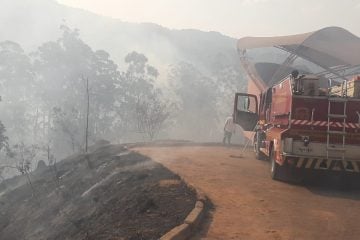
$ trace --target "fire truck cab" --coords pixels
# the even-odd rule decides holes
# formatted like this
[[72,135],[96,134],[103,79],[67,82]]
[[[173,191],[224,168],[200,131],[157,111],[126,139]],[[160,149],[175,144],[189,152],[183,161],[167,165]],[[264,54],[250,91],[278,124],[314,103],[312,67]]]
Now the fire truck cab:
[[360,173],[360,83],[359,78],[344,82],[341,86],[330,87],[327,79],[313,75],[301,75],[295,70],[291,74],[258,95],[243,93],[236,93],[234,105],[234,122],[240,125],[244,130],[253,132],[253,144],[257,159],[269,159],[271,163],[271,178],[278,180],[297,181],[305,171],[331,171]]

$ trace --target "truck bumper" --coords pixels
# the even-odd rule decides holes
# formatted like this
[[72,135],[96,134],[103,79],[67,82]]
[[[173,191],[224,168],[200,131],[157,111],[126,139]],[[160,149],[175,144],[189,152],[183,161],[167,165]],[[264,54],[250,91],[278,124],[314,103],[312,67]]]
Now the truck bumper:
[[305,145],[303,141],[283,141],[284,145],[282,149],[281,156],[283,161],[292,166],[299,169],[308,169],[334,171],[341,171],[359,173],[360,171],[360,145],[350,145],[352,144],[345,145],[345,149],[341,144],[327,144],[323,142],[311,142]]
[[329,159],[325,157],[313,157],[300,155],[296,155],[284,153],[283,152],[282,156],[286,163],[287,164],[298,169],[308,170],[312,170],[335,171],[340,171],[349,172],[360,173],[360,160],[354,160],[344,159],[346,160],[338,159]]

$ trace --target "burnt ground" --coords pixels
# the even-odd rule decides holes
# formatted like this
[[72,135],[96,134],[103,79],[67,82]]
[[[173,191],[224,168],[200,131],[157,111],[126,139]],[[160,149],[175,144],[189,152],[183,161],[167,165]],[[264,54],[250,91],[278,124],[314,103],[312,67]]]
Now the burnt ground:
[[182,223],[185,218],[194,206],[196,199],[196,193],[187,187],[179,177],[161,165],[142,155],[132,152],[121,146],[107,145],[87,155],[80,155],[74,156],[57,163],[56,167],[47,167],[30,174],[32,188],[26,180],[26,176],[20,176],[0,183],[0,240],[37,239],[122,239],[126,240],[157,239],[172,228]]

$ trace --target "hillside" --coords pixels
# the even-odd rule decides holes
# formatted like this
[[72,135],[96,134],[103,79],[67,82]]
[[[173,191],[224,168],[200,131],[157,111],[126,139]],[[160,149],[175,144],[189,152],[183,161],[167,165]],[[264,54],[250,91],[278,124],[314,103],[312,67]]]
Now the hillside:
[[[149,140],[140,123],[143,114],[138,114],[140,110],[137,96],[141,96],[142,105],[150,103],[145,97],[152,95],[153,103],[161,104],[165,118],[157,133],[156,139],[179,139],[203,142],[217,142],[222,140],[224,119],[232,113],[234,92],[246,90],[246,84],[236,51],[236,40],[216,32],[205,32],[193,29],[181,30],[174,30],[150,23],[129,23],[62,5],[53,0],[2,0],[0,10],[0,94],[3,99],[0,105],[0,120],[3,124],[10,147],[23,145],[44,149],[49,145],[55,151],[55,157],[63,157],[78,151],[82,151],[84,144],[84,76],[89,78],[91,91],[89,128],[90,142],[104,139],[118,143],[132,142]],[[233,139],[238,143],[244,140],[240,129]],[[0,161],[8,161],[5,156],[0,156]],[[124,58],[135,51],[126,62]],[[152,69],[154,74],[147,73]]]
[[167,65],[181,61],[187,61],[199,66],[209,69],[212,65],[212,61],[220,54],[226,56],[225,61],[233,64],[237,64],[236,50],[235,51],[236,40],[216,32],[204,32],[197,30],[171,30],[155,24],[147,23],[129,23],[119,20],[101,16],[79,9],[71,8],[60,4],[53,0],[2,0],[0,11],[0,41],[11,40],[19,43],[28,51],[34,50],[42,43],[49,40],[56,40],[61,34],[59,28],[60,24],[65,24],[73,28],[79,28],[83,40],[89,44],[93,49],[103,49],[111,53],[112,57],[117,63],[122,63],[125,55],[129,52],[135,50],[143,53],[148,56],[151,61],[163,65]]
[[196,199],[194,191],[188,188],[180,178],[159,164],[146,157],[134,152],[130,152],[122,146],[114,145],[107,145],[96,149],[88,155],[81,154],[70,157],[51,166],[44,166],[29,174],[30,184],[25,175],[18,176],[0,183],[0,239],[9,240],[32,239],[36,240],[45,239],[124,239],[130,240],[147,239],[157,239],[175,226],[181,224],[195,204]]

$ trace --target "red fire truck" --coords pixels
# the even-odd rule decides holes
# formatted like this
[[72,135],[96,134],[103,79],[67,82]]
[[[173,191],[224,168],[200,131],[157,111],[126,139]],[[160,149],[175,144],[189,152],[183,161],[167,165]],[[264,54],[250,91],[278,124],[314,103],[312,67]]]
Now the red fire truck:
[[[331,54],[321,52],[312,45],[308,44],[305,52],[301,52],[298,47],[296,54],[303,57],[309,54],[311,60],[315,59],[319,66],[323,67],[321,74],[303,74],[289,66],[281,67],[291,72],[279,80],[274,80],[274,76],[279,74],[275,72],[267,82],[254,73],[253,68],[245,58],[241,59],[243,66],[249,72],[249,93],[237,93],[235,97],[234,110],[234,122],[240,125],[245,130],[253,133],[253,144],[257,159],[269,159],[271,163],[271,178],[278,180],[298,181],[305,171],[331,171],[360,173],[360,82],[358,77],[351,80],[351,75],[358,74],[357,68],[360,64],[360,56],[356,60],[359,64],[346,64],[350,68],[343,67],[344,73],[341,77],[336,69],[341,69],[339,62],[345,62],[344,58],[354,60],[353,55],[341,56],[341,61],[337,62],[330,58]],[[276,41],[286,45],[281,45],[282,50],[287,47],[290,53],[296,43],[303,45],[306,40],[299,41],[299,34],[293,39],[285,39],[265,40],[266,44],[272,44]],[[244,41],[238,44],[239,51],[244,54],[244,45],[258,46],[255,41]],[[341,78],[342,82],[340,86],[336,86],[331,79]],[[360,46],[360,38],[355,38],[353,46]],[[302,38],[309,38],[308,34]],[[310,38],[315,38],[313,33]],[[335,66],[329,66],[330,62]]]
[[312,75],[303,75],[297,76],[295,72],[260,94],[259,98],[252,94],[237,93],[235,99],[235,121],[246,131],[255,131],[254,146],[257,159],[269,158],[271,163],[271,178],[287,180],[298,175],[302,169],[345,171],[358,173],[360,168],[360,98],[351,97],[344,95],[336,95],[319,87],[321,79]]

